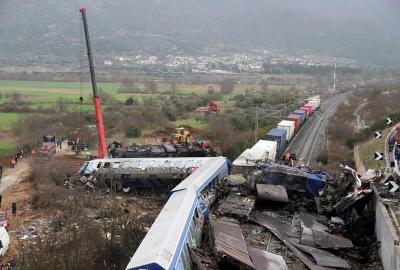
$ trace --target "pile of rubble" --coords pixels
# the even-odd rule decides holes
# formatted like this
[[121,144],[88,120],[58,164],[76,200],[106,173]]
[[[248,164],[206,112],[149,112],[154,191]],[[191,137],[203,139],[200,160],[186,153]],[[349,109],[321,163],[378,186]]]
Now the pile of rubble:
[[[342,269],[382,269],[378,252],[378,245],[374,236],[374,213],[372,196],[373,190],[369,182],[359,178],[355,171],[346,166],[341,166],[342,173],[334,178],[327,176],[322,179],[323,183],[319,182],[318,178],[311,178],[291,169],[289,173],[285,175],[285,167],[275,168],[271,171],[279,171],[280,178],[272,177],[263,170],[255,171],[247,180],[239,175],[229,176],[226,182],[229,190],[213,213],[208,227],[207,242],[201,250],[196,249],[191,251],[192,258],[199,269],[308,269],[317,270],[337,268]],[[315,186],[321,187],[316,195]]]

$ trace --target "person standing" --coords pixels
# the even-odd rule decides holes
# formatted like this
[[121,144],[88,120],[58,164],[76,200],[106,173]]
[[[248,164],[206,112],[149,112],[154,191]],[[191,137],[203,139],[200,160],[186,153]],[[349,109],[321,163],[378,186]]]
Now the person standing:
[[12,202],[12,213],[14,217],[16,216],[17,212],[17,203],[16,202]]
[[15,157],[11,157],[11,162],[10,160],[11,164],[11,168],[14,168],[16,164],[16,160]]

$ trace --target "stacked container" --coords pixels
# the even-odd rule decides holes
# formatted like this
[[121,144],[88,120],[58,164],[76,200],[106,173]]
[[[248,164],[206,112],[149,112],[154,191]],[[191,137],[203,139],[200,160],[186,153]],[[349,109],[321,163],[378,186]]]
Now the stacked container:
[[319,109],[321,101],[320,102],[320,97],[318,96],[313,96],[315,97],[311,97],[308,101],[309,104],[313,105],[313,110],[315,111]]
[[295,115],[301,116],[300,117],[301,121],[301,125],[302,123],[303,125],[306,120],[306,111],[298,109],[299,110],[296,110],[292,113]]
[[302,123],[301,118],[301,116],[299,115],[293,114],[289,114],[291,115],[288,115],[286,119],[290,121],[294,121],[295,123],[295,132],[297,132],[300,128]]
[[305,107],[309,107],[311,111],[311,114],[309,115],[313,114],[314,110],[314,105],[309,103],[306,104],[302,106]]
[[287,137],[286,133],[287,133],[285,129],[280,129],[274,128],[269,131],[266,136],[266,140],[271,141],[276,141],[277,143],[277,152],[280,156],[282,154],[286,146],[286,137]]
[[286,139],[288,142],[293,138],[295,131],[295,122],[293,121],[286,120],[282,120],[277,126],[278,129],[282,129],[286,130]]
[[298,109],[301,110],[305,111],[305,114],[307,120],[311,115],[312,111],[311,113],[312,108],[308,106],[303,106]]
[[260,157],[259,159],[273,161],[275,161],[276,154],[277,148],[277,142],[275,141],[260,140],[250,149]]

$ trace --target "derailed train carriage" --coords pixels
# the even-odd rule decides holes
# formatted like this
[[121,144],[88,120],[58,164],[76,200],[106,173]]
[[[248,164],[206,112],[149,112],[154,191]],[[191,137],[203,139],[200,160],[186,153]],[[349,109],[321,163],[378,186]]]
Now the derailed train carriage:
[[222,157],[210,158],[207,162],[206,162],[171,191],[170,197],[137,250],[131,259],[126,269],[130,270],[149,269],[190,269],[192,264],[191,259],[189,255],[188,246],[197,247],[200,242],[202,229],[205,221],[209,216],[208,210],[215,200],[216,196],[216,188],[228,174],[228,163],[226,159]]
[[112,188],[116,190],[121,190],[131,188],[151,188],[174,187],[196,170],[210,160],[210,157],[191,157],[181,158],[169,157],[167,158],[138,158],[104,159],[98,159],[85,162],[78,172],[78,176],[83,183],[89,183],[93,185]]

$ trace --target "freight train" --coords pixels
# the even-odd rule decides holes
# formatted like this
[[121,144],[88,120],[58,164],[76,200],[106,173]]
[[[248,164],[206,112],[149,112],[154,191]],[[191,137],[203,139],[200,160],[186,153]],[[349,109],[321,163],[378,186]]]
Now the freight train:
[[264,140],[261,140],[251,148],[246,150],[233,162],[234,170],[240,167],[240,172],[243,173],[243,167],[253,167],[257,161],[270,161],[274,162],[282,156],[286,148],[290,142],[309,118],[320,108],[321,101],[319,96],[314,96],[307,99],[307,103],[290,113],[285,119],[278,123],[276,128],[274,128],[267,132]]
[[277,141],[277,157],[282,155],[289,142],[293,139],[295,135],[309,118],[319,109],[320,105],[320,96],[314,96],[309,98],[307,103],[300,107],[292,113],[287,116],[286,120],[282,120],[277,126],[277,128],[271,129],[266,135],[266,141]]

